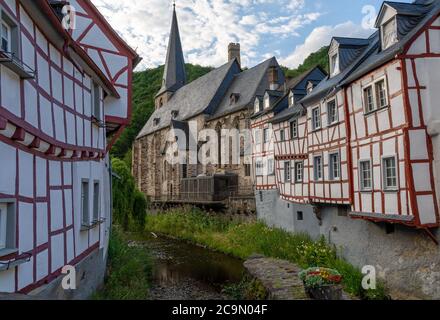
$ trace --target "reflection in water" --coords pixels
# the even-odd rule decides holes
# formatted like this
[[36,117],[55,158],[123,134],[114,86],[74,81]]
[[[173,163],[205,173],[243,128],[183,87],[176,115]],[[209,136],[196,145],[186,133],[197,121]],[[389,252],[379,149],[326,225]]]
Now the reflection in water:
[[[173,292],[171,297],[159,297],[164,298],[172,299],[177,297],[182,298],[182,292],[176,293],[180,288],[184,287],[185,292],[184,297],[195,298],[189,291],[197,290],[199,295],[201,291],[206,291],[205,297],[212,298],[213,293],[219,294],[224,286],[233,283],[237,283],[241,280],[244,270],[242,261],[226,255],[208,250],[203,248],[180,241],[166,238],[155,238],[151,236],[146,239],[146,245],[149,249],[154,259],[153,268],[153,287],[159,288],[163,291],[172,288]],[[196,289],[189,289],[192,287]]]

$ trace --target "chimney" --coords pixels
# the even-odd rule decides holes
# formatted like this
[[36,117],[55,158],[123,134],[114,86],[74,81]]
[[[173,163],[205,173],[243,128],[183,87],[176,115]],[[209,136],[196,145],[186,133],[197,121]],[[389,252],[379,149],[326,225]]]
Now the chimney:
[[229,62],[236,58],[238,63],[241,67],[241,61],[240,44],[238,43],[230,43],[228,47],[228,62]]
[[278,87],[279,86],[278,81],[278,71],[277,67],[273,66],[269,68],[268,74],[270,90],[276,90]]

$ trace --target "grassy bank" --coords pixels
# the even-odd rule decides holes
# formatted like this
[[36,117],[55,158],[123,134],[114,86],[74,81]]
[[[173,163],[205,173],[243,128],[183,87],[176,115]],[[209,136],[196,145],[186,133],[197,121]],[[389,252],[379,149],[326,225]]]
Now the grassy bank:
[[95,294],[94,299],[103,300],[144,300],[148,298],[148,291],[150,282],[151,268],[151,261],[147,251],[143,248],[139,247],[130,247],[128,244],[128,239],[124,237],[123,233],[120,229],[115,227],[112,232],[109,245],[109,257],[107,275],[105,282],[104,288]]
[[288,233],[279,229],[270,228],[262,223],[253,222],[249,223],[240,222],[219,216],[209,215],[193,209],[175,209],[164,214],[148,215],[146,226],[147,230],[172,236],[207,246],[211,248],[240,258],[245,259],[256,253],[271,257],[287,260],[297,264],[302,268],[319,266],[337,269],[344,277],[343,284],[347,292],[368,299],[385,299],[385,293],[382,287],[375,290],[366,291],[362,289],[361,282],[363,277],[360,270],[343,260],[337,257],[336,251],[328,245],[324,239],[313,241],[306,235]]

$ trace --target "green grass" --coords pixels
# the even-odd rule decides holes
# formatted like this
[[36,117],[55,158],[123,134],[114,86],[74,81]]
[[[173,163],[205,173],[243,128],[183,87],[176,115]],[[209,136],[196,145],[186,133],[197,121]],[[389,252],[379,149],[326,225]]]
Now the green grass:
[[384,288],[381,286],[375,290],[364,291],[361,285],[363,275],[360,270],[338,257],[335,250],[326,243],[325,238],[315,242],[308,236],[304,234],[292,234],[276,228],[271,228],[260,222],[242,222],[215,215],[211,215],[192,209],[177,209],[161,214],[147,216],[146,230],[180,238],[185,240],[204,245],[208,247],[245,260],[254,254],[262,254],[266,256],[290,261],[305,269],[309,267],[324,267],[336,269],[343,275],[343,283],[345,290],[349,293],[365,299],[382,299],[386,297]]
[[151,259],[146,249],[141,247],[130,247],[127,240],[119,228],[115,227],[112,232],[109,247],[109,258],[107,276],[105,282],[104,288],[96,293],[93,298],[99,300],[143,300],[148,299],[151,274]]

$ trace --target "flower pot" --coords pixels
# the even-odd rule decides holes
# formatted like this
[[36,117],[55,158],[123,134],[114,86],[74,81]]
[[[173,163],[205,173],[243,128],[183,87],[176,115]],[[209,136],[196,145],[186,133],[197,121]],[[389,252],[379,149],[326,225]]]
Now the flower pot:
[[339,285],[324,285],[326,286],[322,286],[314,288],[306,288],[307,292],[312,299],[319,300],[342,300],[343,296],[342,292],[342,287]]

